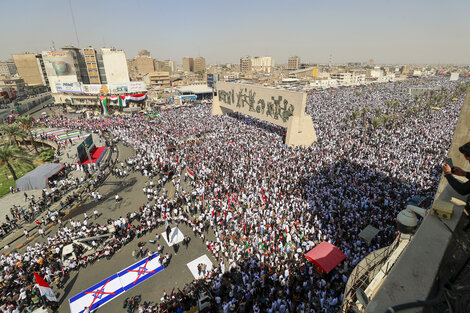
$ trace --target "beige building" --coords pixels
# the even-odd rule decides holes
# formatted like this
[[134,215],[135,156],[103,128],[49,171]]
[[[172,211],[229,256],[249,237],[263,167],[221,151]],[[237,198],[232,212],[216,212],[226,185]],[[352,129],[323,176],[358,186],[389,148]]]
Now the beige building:
[[148,55],[139,55],[135,57],[134,58],[133,65],[137,74],[144,74],[152,72],[156,71],[155,70],[154,59]]
[[73,65],[79,82],[86,84],[90,83],[89,82],[89,81],[86,63],[84,57],[81,52],[79,48],[72,46],[64,46],[66,47],[62,47],[62,50],[67,52],[72,56],[74,64]]
[[300,58],[297,56],[293,56],[288,58],[288,67],[286,67],[290,70],[296,70],[300,68]]
[[251,60],[251,68],[253,71],[267,73],[271,73],[274,65],[274,61],[272,57],[265,56],[263,57],[256,57]]
[[186,72],[194,72],[194,59],[189,57],[184,57],[183,60],[183,70]]
[[153,72],[146,74],[143,78],[144,82],[146,83],[148,88],[151,89],[161,90],[165,88],[167,88],[171,86],[170,81],[170,73],[168,72]]
[[196,57],[194,61],[194,72],[205,72],[206,70],[206,63],[205,58],[201,57]]
[[38,86],[42,85],[45,86],[49,85],[46,72],[44,65],[43,59],[41,54],[24,53],[26,54],[13,54],[13,59],[15,63],[18,73],[24,81],[26,85],[31,86]]
[[249,72],[250,72],[252,68],[251,59],[251,58],[247,56],[240,59],[240,72],[244,73]]
[[124,83],[130,81],[125,52],[112,47],[113,48],[102,48],[101,51],[106,78],[107,84],[118,83]]

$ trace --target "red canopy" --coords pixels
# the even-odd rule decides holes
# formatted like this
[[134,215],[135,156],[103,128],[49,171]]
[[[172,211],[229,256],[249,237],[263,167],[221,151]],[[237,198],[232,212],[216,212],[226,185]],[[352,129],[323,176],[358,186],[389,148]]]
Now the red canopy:
[[306,254],[305,253],[305,257],[316,265],[317,270],[321,273],[328,273],[346,258],[346,257],[337,247],[333,245],[328,242],[324,241],[315,247]]

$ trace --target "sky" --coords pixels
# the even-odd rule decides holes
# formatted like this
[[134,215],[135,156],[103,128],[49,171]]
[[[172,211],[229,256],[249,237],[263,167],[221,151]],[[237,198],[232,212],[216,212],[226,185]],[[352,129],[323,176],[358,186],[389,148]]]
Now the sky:
[[[146,49],[151,52],[151,56],[159,60],[171,59],[181,65],[183,56],[206,57],[206,64],[223,63],[238,63],[242,56],[272,56],[276,64],[285,64],[289,56],[299,55],[301,62],[328,63],[331,55],[332,63],[365,62],[372,58],[376,64],[470,64],[470,24],[467,19],[470,8],[470,0],[370,0],[283,1],[271,0],[239,0],[235,1],[217,0],[168,1],[152,0],[0,0],[2,43],[0,47],[0,60],[10,59],[13,53],[50,51],[54,43],[57,49],[65,45],[73,45],[83,48],[91,44],[95,49],[112,46],[124,50],[128,59],[133,58],[139,50]],[[76,37],[70,7],[70,3],[73,9],[79,43]]]

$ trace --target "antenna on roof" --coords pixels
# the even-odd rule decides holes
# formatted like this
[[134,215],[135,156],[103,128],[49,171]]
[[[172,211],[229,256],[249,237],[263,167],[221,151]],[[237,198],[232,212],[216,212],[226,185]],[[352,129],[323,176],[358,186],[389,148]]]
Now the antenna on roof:
[[72,20],[73,24],[76,37],[77,43],[77,48],[80,48],[79,37],[78,39],[78,34],[77,30],[74,16],[73,12],[72,3],[71,5],[71,0],[69,0],[69,5],[71,13]]

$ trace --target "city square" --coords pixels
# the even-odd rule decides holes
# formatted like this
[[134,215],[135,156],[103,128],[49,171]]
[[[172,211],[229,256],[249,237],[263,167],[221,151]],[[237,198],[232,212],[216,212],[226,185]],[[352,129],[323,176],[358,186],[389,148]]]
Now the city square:
[[[386,10],[380,5],[365,8],[366,0],[346,10],[345,25],[318,29],[332,9],[303,2],[297,15],[288,14],[289,4],[240,3],[236,8],[224,3],[183,6],[175,16],[171,4],[137,3],[132,5],[142,9],[138,21],[123,20],[98,34],[88,21],[121,14],[124,3],[81,3],[71,0],[48,11],[33,1],[23,17],[41,27],[41,36],[18,42],[9,34],[10,42],[0,53],[0,113],[0,311],[8,313],[172,312],[257,313],[282,313],[469,312],[470,242],[470,72],[467,54],[468,44],[454,39],[463,27],[459,24],[468,5],[452,3],[445,8],[429,5],[431,12],[447,13],[441,29],[413,4],[406,13],[396,2]],[[370,16],[378,28],[364,28],[356,16]],[[404,17],[403,27],[387,27],[392,15]],[[20,27],[11,31],[24,39],[30,32]],[[13,13],[24,9],[19,3],[6,4]],[[189,11],[213,18],[195,21]],[[450,8],[460,7],[452,20]],[[307,12],[319,10],[315,20]],[[266,21],[259,12],[272,17]]]

